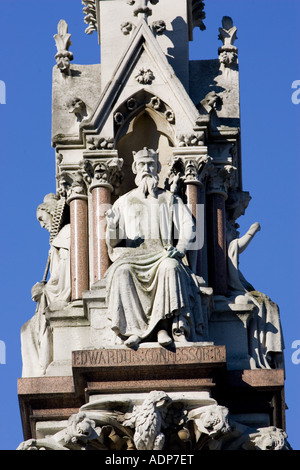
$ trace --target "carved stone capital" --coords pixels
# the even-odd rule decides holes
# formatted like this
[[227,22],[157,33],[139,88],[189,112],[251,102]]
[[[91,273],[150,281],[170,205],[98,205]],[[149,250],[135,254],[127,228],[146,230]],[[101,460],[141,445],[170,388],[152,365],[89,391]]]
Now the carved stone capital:
[[87,187],[84,175],[80,169],[74,171],[62,170],[60,174],[59,174],[57,178],[59,185],[58,193],[66,198],[68,204],[75,199],[87,199]]
[[123,179],[123,173],[122,168],[123,164],[123,160],[117,157],[112,158],[104,158],[95,160],[89,159],[85,159],[81,162],[81,166],[85,175],[86,180],[89,186],[89,191],[91,191],[97,187],[105,187],[109,188],[111,192],[117,193]]
[[222,194],[227,200],[228,194],[228,190],[234,187],[235,176],[237,170],[234,166],[230,165],[226,165],[222,167],[214,167],[210,174],[208,181],[208,188],[207,194]]
[[180,153],[180,155],[174,156],[170,164],[169,180],[172,181],[179,176],[183,184],[193,184],[202,187],[204,183],[208,177],[213,167],[212,162],[212,158],[206,155],[188,154],[190,153],[184,154]]

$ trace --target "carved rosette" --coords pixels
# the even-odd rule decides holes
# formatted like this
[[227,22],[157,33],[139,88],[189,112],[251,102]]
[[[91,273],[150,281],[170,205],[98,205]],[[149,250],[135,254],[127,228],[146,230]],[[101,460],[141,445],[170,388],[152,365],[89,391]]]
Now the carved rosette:
[[198,406],[188,410],[184,399],[180,401],[174,400],[165,391],[151,391],[141,405],[135,405],[130,401],[124,401],[121,411],[114,408],[115,399],[102,404],[102,408],[95,405],[84,405],[77,414],[71,415],[64,429],[51,436],[39,439],[31,439],[20,444],[17,450],[102,450],[111,451],[142,450],[180,451],[209,450],[291,450],[286,433],[282,430],[275,427],[270,427],[255,429],[239,423],[232,419],[227,408],[216,404],[209,405],[199,402]]
[[136,75],[135,78],[140,84],[149,85],[152,83],[155,78],[155,77],[151,69],[141,68]]

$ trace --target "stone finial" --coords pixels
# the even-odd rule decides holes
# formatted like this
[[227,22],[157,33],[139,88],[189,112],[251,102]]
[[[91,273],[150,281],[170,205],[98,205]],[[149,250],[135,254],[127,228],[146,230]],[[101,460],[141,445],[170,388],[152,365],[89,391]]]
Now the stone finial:
[[222,28],[219,28],[219,39],[223,42],[223,46],[219,47],[219,60],[225,67],[229,67],[237,61],[237,57],[238,49],[234,44],[237,38],[237,27],[233,26],[233,19],[227,16],[224,16],[222,22]]
[[64,73],[68,72],[70,65],[70,61],[73,60],[73,53],[68,50],[72,43],[70,39],[72,35],[68,33],[68,25],[65,20],[62,19],[58,24],[58,33],[54,35],[54,37],[57,49],[57,53],[55,57],[57,63],[57,67]]
[[234,46],[234,43],[237,38],[237,27],[233,26],[233,19],[227,16],[224,16],[222,22],[222,28],[219,28],[219,39],[222,40],[224,46]]

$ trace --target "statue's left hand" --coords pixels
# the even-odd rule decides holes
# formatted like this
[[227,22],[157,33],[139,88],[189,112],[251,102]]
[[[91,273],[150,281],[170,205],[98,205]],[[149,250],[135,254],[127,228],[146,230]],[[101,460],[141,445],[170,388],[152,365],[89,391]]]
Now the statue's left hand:
[[185,254],[181,252],[174,247],[173,246],[169,246],[166,250],[168,251],[170,259],[171,258],[177,258],[182,259],[185,255]]

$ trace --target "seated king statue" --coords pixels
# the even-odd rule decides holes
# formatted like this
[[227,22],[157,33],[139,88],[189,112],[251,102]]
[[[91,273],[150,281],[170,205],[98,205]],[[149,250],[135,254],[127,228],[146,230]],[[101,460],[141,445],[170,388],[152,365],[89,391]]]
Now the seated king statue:
[[106,272],[106,298],[112,329],[127,347],[134,347],[143,342],[157,342],[164,347],[174,342],[195,342],[203,340],[203,328],[204,322],[201,303],[200,285],[197,277],[189,268],[186,255],[195,242],[195,225],[191,212],[180,197],[173,192],[158,187],[158,177],[160,166],[157,152],[145,148],[138,152],[133,152],[134,158],[132,169],[135,176],[136,188],[119,197],[106,214],[107,223],[106,238],[109,255],[113,263]]

